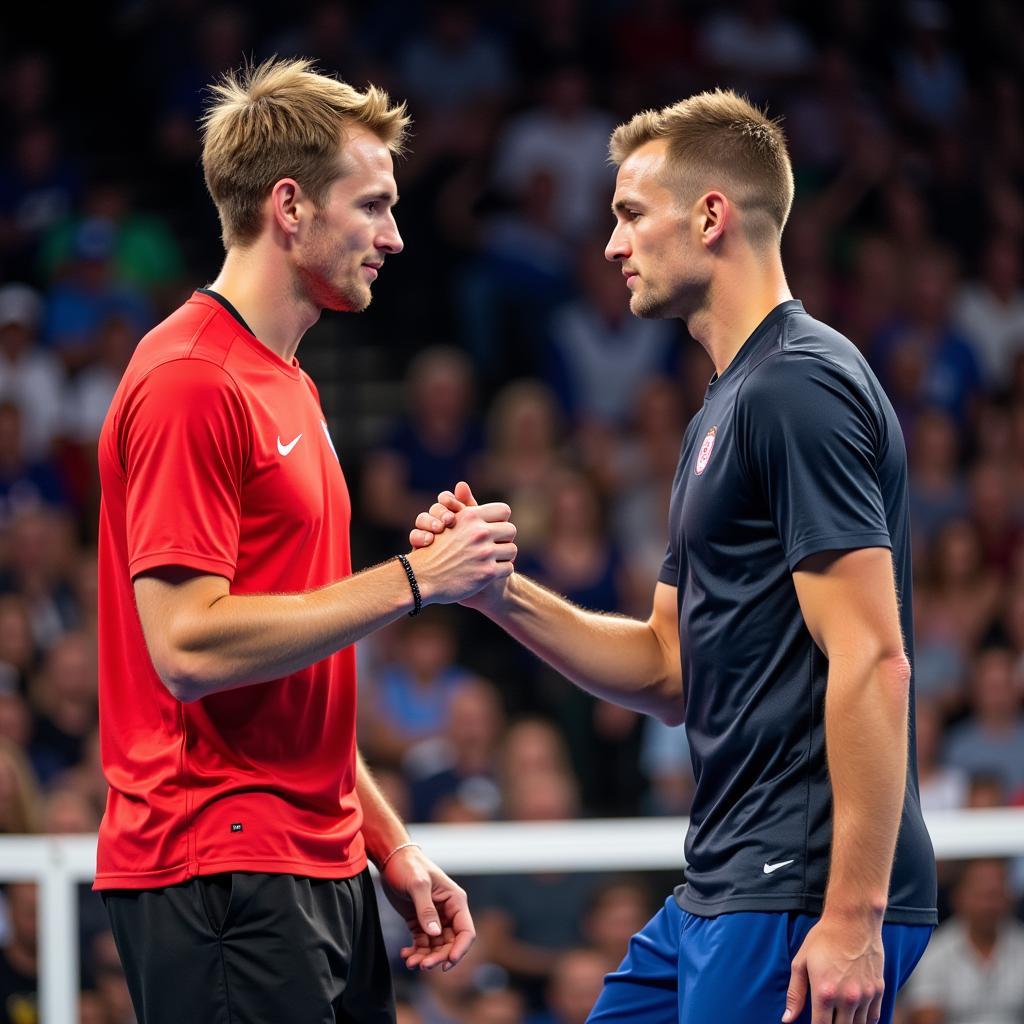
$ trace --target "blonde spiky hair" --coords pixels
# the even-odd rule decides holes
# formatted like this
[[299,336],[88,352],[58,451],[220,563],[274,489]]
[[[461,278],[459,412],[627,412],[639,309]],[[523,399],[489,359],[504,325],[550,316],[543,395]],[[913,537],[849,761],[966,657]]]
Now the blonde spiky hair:
[[370,84],[363,93],[344,82],[316,71],[310,59],[282,60],[270,59],[259,65],[246,65],[238,71],[228,72],[209,89],[213,97],[202,119],[203,165],[206,184],[220,216],[225,248],[252,243],[260,233],[262,204],[273,184],[284,177],[294,177],[316,205],[321,205],[332,182],[339,177],[338,150],[346,126],[358,125],[371,130],[395,155],[402,153],[409,120],[404,103],[392,107],[387,93]]
[[638,148],[656,139],[667,139],[667,167],[688,202],[709,187],[722,187],[741,209],[748,236],[753,244],[778,243],[794,200],[794,178],[784,135],[779,123],[733,91],[719,89],[701,93],[657,111],[645,110],[614,130],[609,143],[610,160],[619,166]]

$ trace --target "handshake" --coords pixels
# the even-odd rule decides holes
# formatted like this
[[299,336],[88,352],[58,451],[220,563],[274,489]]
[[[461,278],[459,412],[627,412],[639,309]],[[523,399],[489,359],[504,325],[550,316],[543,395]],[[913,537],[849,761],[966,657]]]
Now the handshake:
[[501,501],[478,505],[468,484],[459,481],[454,490],[442,492],[430,510],[419,514],[409,538],[413,550],[408,557],[416,576],[424,604],[459,602],[480,608],[488,596],[499,596],[504,587],[504,582],[514,571],[516,526],[510,521],[511,508]]

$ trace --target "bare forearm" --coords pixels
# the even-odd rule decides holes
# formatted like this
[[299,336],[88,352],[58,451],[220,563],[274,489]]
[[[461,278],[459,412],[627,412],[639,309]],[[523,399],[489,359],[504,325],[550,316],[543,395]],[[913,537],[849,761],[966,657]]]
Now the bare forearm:
[[180,617],[165,645],[173,654],[173,682],[185,700],[245,685],[278,679],[314,663],[351,644],[413,608],[412,594],[401,564],[393,560],[318,590],[297,594],[223,595],[192,615]]
[[363,813],[363,823],[362,830],[368,855],[375,864],[380,865],[386,856],[398,846],[410,840],[404,825],[374,780],[361,755],[357,751],[356,764],[356,791]]
[[631,709],[678,722],[683,714],[682,682],[677,649],[667,649],[649,623],[629,618],[585,611],[517,572],[506,581],[503,600],[485,604],[480,609],[511,635],[584,690],[596,696]]
[[895,656],[864,665],[852,659],[830,662],[825,712],[826,746],[833,796],[833,833],[830,874],[825,904],[825,912],[861,916],[867,913],[880,920],[886,904],[890,874],[905,794],[907,751],[909,669],[903,657]]

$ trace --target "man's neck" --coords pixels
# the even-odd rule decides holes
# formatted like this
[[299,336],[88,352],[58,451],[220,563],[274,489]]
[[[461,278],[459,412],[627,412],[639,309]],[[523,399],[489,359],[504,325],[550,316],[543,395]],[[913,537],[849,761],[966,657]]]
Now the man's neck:
[[688,331],[707,351],[719,376],[723,373],[755,329],[776,306],[793,297],[786,282],[780,259],[776,255],[761,260],[750,253],[749,257],[721,269],[711,281],[704,306],[687,319]]
[[232,304],[258,339],[285,362],[291,363],[303,335],[319,319],[320,311],[301,295],[288,268],[259,251],[258,245],[244,251],[234,248],[229,251],[219,275],[209,287]]

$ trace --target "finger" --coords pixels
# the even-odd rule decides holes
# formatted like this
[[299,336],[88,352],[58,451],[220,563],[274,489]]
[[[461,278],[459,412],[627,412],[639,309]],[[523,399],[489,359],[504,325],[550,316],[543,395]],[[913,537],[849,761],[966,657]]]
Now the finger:
[[812,987],[811,995],[812,1013],[811,1024],[837,1024],[841,1021],[845,1024],[849,1024],[849,1014],[844,1012],[842,1007],[838,1004],[835,992],[826,988],[817,993]]
[[433,542],[434,538],[434,532],[414,529],[410,531],[409,538],[410,545],[413,549],[429,547]]
[[856,1013],[860,1005],[859,995],[846,994],[842,993],[833,1001],[832,1014],[828,1019],[835,1024],[853,1024]]
[[466,507],[464,503],[457,498],[452,492],[447,490],[442,492],[438,496],[438,504],[454,513],[461,511]]
[[491,538],[496,543],[509,543],[515,540],[517,533],[515,525],[510,522],[500,522],[496,523],[489,523],[488,528]]
[[468,483],[464,481],[459,481],[455,486],[454,496],[466,506],[476,506],[478,503],[472,492]]
[[[417,517],[415,523],[415,527],[420,530],[437,534],[443,532],[445,525],[441,518],[428,512],[421,512]],[[454,519],[454,514],[448,511],[447,515]]]
[[503,544],[496,544],[494,550],[494,557],[496,562],[514,562],[518,552],[517,546],[513,543],[505,543]]
[[859,1002],[852,1015],[852,1024],[868,1024],[868,1016],[869,1010],[872,1000],[864,996]]
[[866,1017],[868,1024],[877,1024],[881,1017],[884,994],[884,982],[877,991],[874,998],[871,1002]]
[[508,521],[511,516],[511,509],[509,505],[503,502],[492,502],[477,507],[477,515],[486,522],[494,523]]
[[445,526],[449,526],[453,524],[455,520],[455,514],[459,509],[454,511],[450,509],[445,505],[439,502],[435,502],[431,507],[428,514],[433,518],[440,520]]
[[786,1008],[782,1018],[783,1024],[789,1024],[797,1018],[802,1011],[806,1001],[808,986],[808,981],[805,966],[801,962],[793,964],[790,982],[786,998]]

